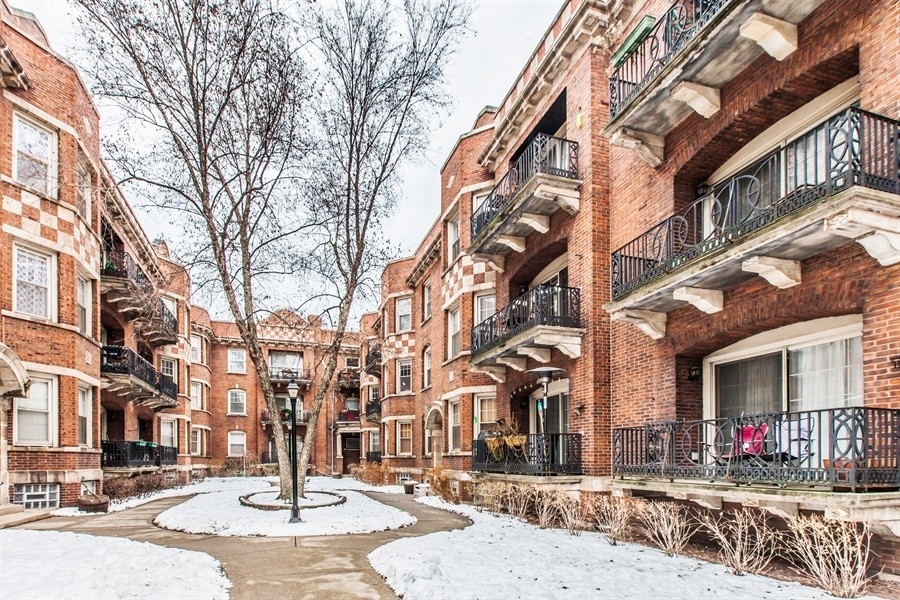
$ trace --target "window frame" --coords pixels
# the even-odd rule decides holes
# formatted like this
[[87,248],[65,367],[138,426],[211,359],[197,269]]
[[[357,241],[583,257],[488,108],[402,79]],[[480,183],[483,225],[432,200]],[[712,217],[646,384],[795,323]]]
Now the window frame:
[[432,288],[431,283],[424,283],[422,289],[422,323],[426,322],[432,317],[431,306],[431,290]]
[[[496,313],[496,294],[493,292],[484,292],[473,295],[473,314],[476,316],[473,320],[475,326],[483,322]],[[482,315],[482,309],[481,304],[482,300],[488,299],[489,297],[493,302],[493,306],[489,314],[485,316]]]
[[29,395],[35,388],[35,383],[42,382],[47,383],[48,387],[47,432],[47,437],[45,441],[20,439],[19,430],[20,419],[18,413],[22,410],[33,412],[41,412],[36,410],[20,408],[19,404],[24,398],[14,398],[13,413],[13,446],[47,447],[58,447],[59,391],[58,380],[56,376],[34,373],[29,373],[30,384]]
[[482,402],[489,400],[493,402],[494,420],[486,422],[496,425],[497,421],[497,416],[496,395],[492,394],[484,394],[482,395],[476,395],[474,403],[474,414],[477,415],[477,419],[474,424],[473,430],[473,435],[477,438],[478,434],[483,430],[482,407]]
[[[396,421],[396,456],[413,456],[413,429],[411,421]],[[408,442],[408,451],[403,450],[404,441]],[[408,427],[408,436],[403,436],[404,428]]]
[[[243,348],[228,348],[227,353],[227,358],[226,373],[241,374],[247,374],[246,355],[246,350]],[[239,352],[240,358],[241,370],[233,369],[233,356],[236,356]]]
[[[169,418],[160,418],[160,424],[159,445],[164,446],[178,448],[178,441],[179,433],[178,420]],[[165,427],[171,427],[172,439],[173,444],[166,444],[163,437]]]
[[[92,335],[92,324],[93,319],[92,310],[92,299],[93,295],[92,284],[92,280],[79,274],[76,277],[76,325],[80,333],[89,337]],[[85,313],[82,317],[82,311]]]
[[[159,362],[159,370],[161,374],[171,377],[174,382],[178,385],[178,360],[170,357],[160,357]],[[171,365],[171,374],[166,372],[169,364]]]
[[[230,388],[227,393],[227,409],[226,416],[247,416],[247,391],[241,388]],[[232,409],[232,393],[242,397],[243,411],[241,412],[234,412]]]
[[[53,128],[32,117],[14,109],[13,113],[12,144],[12,178],[16,184],[26,189],[36,192],[45,197],[56,199],[58,194],[59,149],[58,132]],[[18,145],[20,140],[19,125],[20,121],[32,127],[49,135],[49,155],[47,159],[47,181],[45,190],[33,187],[18,179]]]
[[[447,360],[450,360],[460,355],[462,351],[461,336],[461,310],[459,305],[447,310]],[[456,330],[451,327],[451,315],[455,314]],[[458,336],[456,343],[455,353],[454,351],[454,336]]]
[[[395,299],[395,333],[401,333],[413,331],[413,323],[412,296],[406,296]],[[401,303],[406,306],[407,312],[401,313]],[[407,322],[404,328],[402,321],[405,318]]]
[[[203,339],[200,335],[192,333],[190,337],[191,346],[190,351],[190,355],[192,363],[205,364],[203,357]],[[194,340],[198,340],[195,347]],[[197,356],[195,357],[195,350]]]
[[[242,457],[247,455],[247,436],[245,431],[239,430],[232,430],[227,433],[227,457]],[[238,445],[232,442],[232,438],[239,438],[241,441],[240,445],[243,447],[243,452],[236,454],[232,452],[232,445]]]
[[[203,383],[197,380],[191,380],[189,384],[189,388],[190,406],[191,410],[196,410],[200,411],[204,410],[203,405]],[[199,392],[195,403],[194,391],[196,387]]]
[[[93,448],[93,393],[91,388],[78,386],[76,394],[77,406],[77,419],[76,430],[77,442],[80,447]],[[84,441],[82,441],[81,419],[85,419],[84,437]],[[84,407],[85,413],[81,413]]]
[[429,389],[432,385],[432,349],[430,344],[423,349],[422,360],[422,390]]
[[[12,298],[13,312],[35,319],[48,322],[54,322],[58,321],[57,280],[57,264],[58,258],[56,254],[34,246],[16,241],[13,244],[12,283]],[[18,255],[23,252],[47,259],[47,287],[46,315],[40,315],[25,311],[19,306],[18,297],[19,278],[18,273]]]
[[452,264],[462,255],[461,247],[460,217],[458,213],[447,219],[447,259],[448,265]]
[[[448,417],[448,452],[453,453],[462,452],[461,400],[448,401],[447,413]],[[457,422],[454,424],[454,417]]]
[[[395,362],[396,376],[396,394],[402,394],[413,392],[412,383],[413,361],[411,357],[397,358]],[[408,375],[404,377],[402,374],[402,370],[404,367],[408,367]],[[402,383],[405,377],[408,381],[406,389],[403,389]]]
[[[345,356],[345,368],[350,369],[360,369],[360,356]],[[355,361],[355,364],[350,365],[350,361]]]

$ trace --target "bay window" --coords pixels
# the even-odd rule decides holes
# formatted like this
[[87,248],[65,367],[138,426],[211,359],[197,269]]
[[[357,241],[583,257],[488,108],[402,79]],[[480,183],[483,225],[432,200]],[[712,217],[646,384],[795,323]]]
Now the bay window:
[[50,129],[15,112],[14,117],[14,135],[13,172],[15,180],[27,187],[46,195],[50,195],[55,192],[56,164],[56,134]]
[[14,290],[13,301],[13,311],[44,319],[52,319],[55,291],[55,256],[14,244],[13,248],[15,273],[13,279]]
[[404,332],[412,329],[412,299],[407,297],[408,298],[398,298],[395,303],[396,319],[396,332]]
[[56,446],[56,430],[55,426],[57,399],[57,388],[55,378],[30,375],[31,383],[27,397],[14,399],[15,406],[14,427],[14,444],[23,445],[46,446]]

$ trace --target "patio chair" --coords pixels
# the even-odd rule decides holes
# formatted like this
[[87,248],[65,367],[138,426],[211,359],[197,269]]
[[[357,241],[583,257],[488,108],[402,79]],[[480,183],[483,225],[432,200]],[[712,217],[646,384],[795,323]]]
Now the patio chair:
[[810,416],[797,419],[791,419],[781,422],[775,434],[775,445],[777,458],[782,461],[784,466],[792,467],[809,466],[813,456],[812,445],[812,432],[815,424]]

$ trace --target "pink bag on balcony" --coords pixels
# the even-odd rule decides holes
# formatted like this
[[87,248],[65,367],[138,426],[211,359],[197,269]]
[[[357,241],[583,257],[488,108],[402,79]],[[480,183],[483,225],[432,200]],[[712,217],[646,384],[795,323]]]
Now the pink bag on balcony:
[[768,423],[761,423],[760,425],[754,426],[743,426],[735,429],[734,434],[734,456],[749,455],[758,456],[764,452],[765,440],[768,429]]

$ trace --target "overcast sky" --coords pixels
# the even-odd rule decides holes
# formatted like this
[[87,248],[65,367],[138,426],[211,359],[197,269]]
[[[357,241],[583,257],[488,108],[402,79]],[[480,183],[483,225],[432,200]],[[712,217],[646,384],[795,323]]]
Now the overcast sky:
[[[476,0],[472,23],[472,32],[450,65],[448,73],[449,93],[455,100],[450,114],[436,129],[427,160],[404,170],[403,196],[392,219],[388,225],[386,233],[403,254],[411,253],[439,214],[439,168],[458,137],[470,129],[477,115],[484,106],[499,104],[562,4],[562,0]],[[34,13],[43,26],[54,49],[78,63],[73,48],[76,44],[76,26],[67,0],[10,0],[11,5]],[[149,237],[175,238],[167,224],[148,218],[140,206],[135,206]]]

